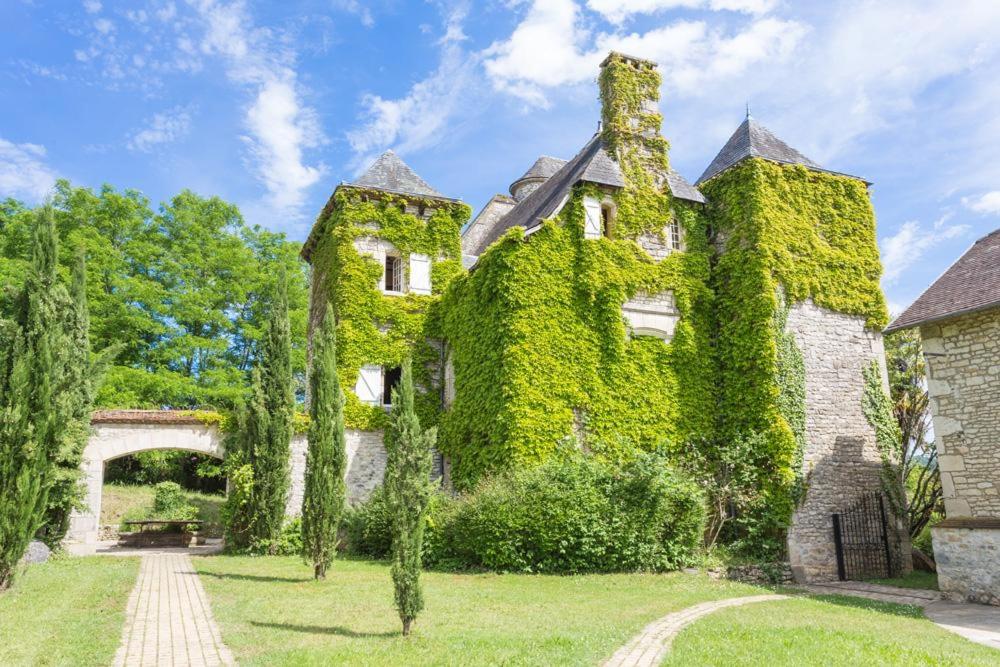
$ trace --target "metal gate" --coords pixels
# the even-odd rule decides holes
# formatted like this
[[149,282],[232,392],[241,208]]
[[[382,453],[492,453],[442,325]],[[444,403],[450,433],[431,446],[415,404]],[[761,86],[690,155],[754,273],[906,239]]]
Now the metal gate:
[[863,495],[845,511],[832,515],[839,580],[857,580],[895,577],[898,571],[890,543],[896,537],[890,534],[884,498],[881,493],[871,492]]

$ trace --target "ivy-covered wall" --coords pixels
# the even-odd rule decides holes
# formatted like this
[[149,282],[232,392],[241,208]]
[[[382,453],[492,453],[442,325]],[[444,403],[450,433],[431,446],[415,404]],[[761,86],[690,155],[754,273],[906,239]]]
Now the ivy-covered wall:
[[762,476],[760,507],[753,509],[753,532],[779,540],[801,491],[805,398],[801,353],[785,330],[786,308],[809,299],[819,307],[838,313],[862,317],[870,330],[879,331],[889,320],[879,281],[881,273],[874,216],[865,183],[859,179],[751,158],[717,175],[700,187],[709,201],[709,217],[718,239],[718,257],[713,273],[718,323],[717,347],[719,370],[719,431],[724,440],[752,432],[765,434],[766,446],[753,463]]
[[[349,429],[374,430],[384,427],[387,417],[383,407],[363,404],[353,392],[361,366],[371,364],[387,368],[398,366],[408,354],[413,354],[415,383],[427,389],[419,398],[417,407],[425,425],[437,424],[440,410],[438,370],[441,366],[441,350],[427,337],[427,310],[438,300],[446,285],[461,271],[460,229],[470,217],[470,208],[462,202],[399,196],[384,192],[341,185],[324,211],[310,257],[313,273],[313,309],[310,325],[315,325],[324,303],[330,302],[337,319],[339,376],[346,395],[345,424]],[[355,243],[369,238],[387,241],[398,251],[408,273],[410,253],[421,253],[431,258],[431,294],[386,295],[378,287],[384,268],[377,260],[358,251]]]
[[[441,332],[450,349],[455,372],[455,400],[443,419],[438,448],[451,458],[453,482],[466,487],[485,473],[511,466],[537,464],[565,444],[582,447],[600,458],[625,459],[647,449],[676,447],[691,436],[712,434],[715,420],[714,361],[712,346],[712,295],[708,286],[711,254],[706,217],[696,205],[673,200],[663,185],[667,167],[667,143],[659,134],[661,117],[649,103],[658,99],[660,78],[652,67],[636,67],[615,56],[604,67],[601,80],[605,144],[620,164],[627,185],[611,193],[590,184],[578,184],[559,214],[525,239],[523,229],[515,228],[481,255],[473,272],[454,281],[440,304]],[[644,336],[628,337],[621,305],[640,292],[656,294],[670,290],[681,316],[671,342]],[[613,198],[616,210],[609,238],[584,239],[583,198]],[[634,240],[644,234],[661,236],[672,219],[681,224],[687,249],[655,262]]]

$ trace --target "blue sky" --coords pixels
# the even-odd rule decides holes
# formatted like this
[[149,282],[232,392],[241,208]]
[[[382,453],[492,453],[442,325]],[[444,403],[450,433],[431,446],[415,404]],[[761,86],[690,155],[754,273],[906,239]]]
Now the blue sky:
[[872,191],[886,272],[884,286],[893,311],[906,306],[977,238],[1000,226],[1000,2],[993,0],[589,0],[435,1],[287,0],[276,2],[205,0],[5,0],[0,3],[0,195],[41,201],[56,177],[81,185],[136,188],[158,203],[185,188],[238,203],[248,220],[302,239],[336,183],[353,178],[379,152],[392,147],[437,189],[479,208],[493,193],[502,192],[541,154],[570,158],[595,130],[599,112],[595,79],[599,61],[611,48],[658,61],[664,78],[662,107],[673,166],[693,182],[743,118],[747,99],[757,120],[824,167],[862,176],[875,184]]

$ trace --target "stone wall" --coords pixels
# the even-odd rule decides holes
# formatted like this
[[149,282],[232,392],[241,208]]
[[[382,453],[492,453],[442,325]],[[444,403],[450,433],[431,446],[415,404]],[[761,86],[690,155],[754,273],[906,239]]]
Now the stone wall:
[[[878,360],[885,378],[884,350],[880,333],[866,329],[864,318],[841,314],[817,306],[810,300],[790,306],[786,328],[793,334],[804,359],[806,398],[806,444],[802,466],[807,486],[805,497],[795,513],[788,537],[789,558],[797,580],[831,580],[837,578],[836,556],[832,530],[832,514],[843,510],[863,492],[880,489],[881,460],[872,428],[863,414],[862,403],[864,389],[863,370],[873,360]],[[909,553],[908,539],[903,553]]]
[[921,334],[928,372],[928,386],[946,514],[948,518],[967,517],[1000,518],[1000,308],[922,327]]
[[668,341],[672,339],[676,325],[680,318],[680,313],[676,308],[673,291],[668,290],[657,294],[639,293],[622,305],[622,314],[626,321],[630,333],[636,335],[654,335]]
[[498,194],[492,198],[462,233],[461,238],[461,246],[463,255],[479,255],[485,248],[480,247],[484,240],[493,228],[514,206],[515,202],[512,198]]
[[931,530],[937,567],[939,589],[952,600],[1000,605],[1000,520],[987,521],[973,520],[966,522],[948,519]]
[[[354,429],[345,429],[347,457],[347,467],[346,478],[348,502],[352,504],[362,502],[368,498],[374,489],[382,483],[386,464],[386,453],[384,448],[382,431],[362,431]],[[294,436],[291,445],[291,484],[286,506],[286,514],[293,516],[300,515],[304,492],[304,481],[306,453],[308,445],[307,438],[304,434]]]

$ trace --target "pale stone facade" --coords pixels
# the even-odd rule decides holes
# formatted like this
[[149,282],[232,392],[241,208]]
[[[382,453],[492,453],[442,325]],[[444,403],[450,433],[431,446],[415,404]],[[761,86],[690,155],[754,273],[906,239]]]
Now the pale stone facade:
[[928,373],[928,387],[947,520],[932,529],[935,559],[937,563],[940,589],[953,598],[1000,605],[1000,309],[993,309],[923,326],[920,330]]
[[[837,563],[832,528],[832,514],[843,510],[863,492],[880,490],[881,461],[873,429],[863,414],[864,370],[873,360],[879,364],[887,389],[882,334],[866,328],[864,318],[837,313],[820,307],[809,300],[789,307],[787,326],[802,353],[805,368],[806,430],[803,472],[807,487],[804,499],[796,511],[788,535],[788,550],[793,571],[798,581],[837,579]],[[901,548],[909,552],[907,541]],[[910,559],[903,558],[905,569]]]
[[652,295],[640,292],[622,305],[622,313],[628,327],[629,333],[633,335],[652,335],[663,339],[669,342],[673,337],[676,325],[680,318],[680,313],[675,305],[673,291],[667,291]]

